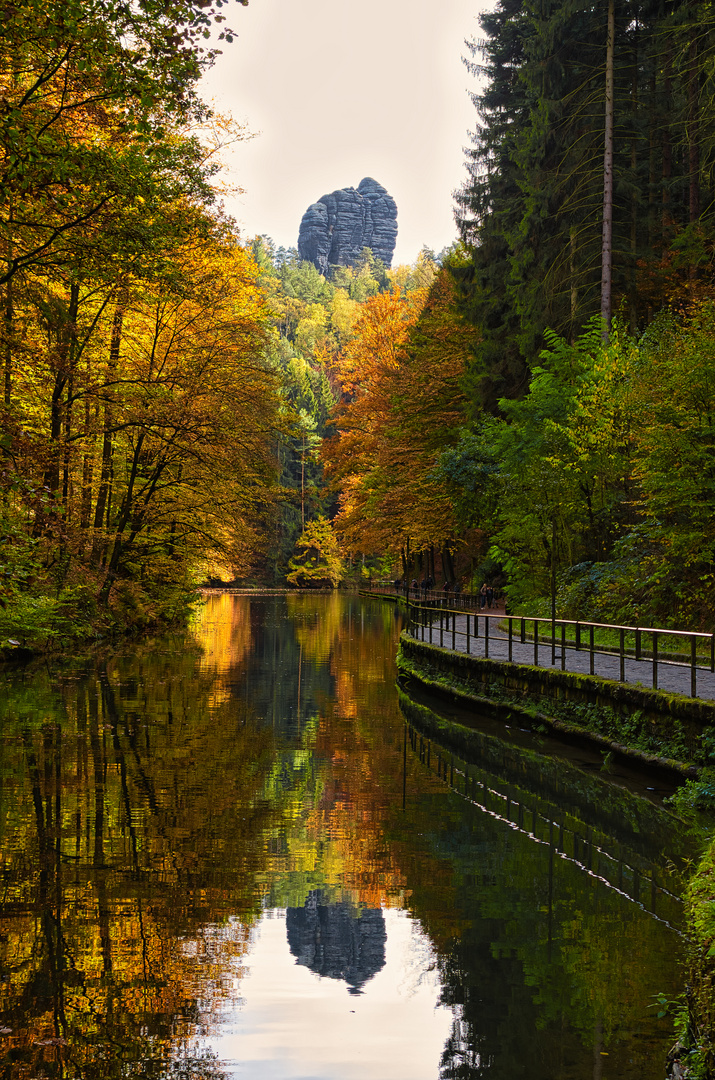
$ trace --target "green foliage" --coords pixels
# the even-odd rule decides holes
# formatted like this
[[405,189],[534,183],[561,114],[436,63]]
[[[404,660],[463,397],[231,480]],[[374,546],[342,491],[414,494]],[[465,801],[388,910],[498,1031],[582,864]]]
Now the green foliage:
[[283,293],[288,297],[297,299],[306,304],[316,304],[329,303],[333,294],[333,287],[320,273],[313,263],[307,261],[295,262],[285,262],[280,269],[280,277]]
[[687,1003],[678,1016],[679,1062],[687,1071],[683,1075],[691,1076],[697,1080],[710,1080],[715,1071],[715,1016],[713,1012],[713,986],[715,982],[715,848],[712,838],[712,806],[708,805],[709,838],[706,848],[689,885],[687,899],[688,934],[690,942]]
[[[678,814],[684,818],[691,816],[693,810],[711,815],[715,814],[715,783],[712,775],[695,780],[689,780],[669,799],[669,803]],[[709,827],[712,828],[712,820]]]
[[63,630],[67,631],[69,627],[63,626],[62,613],[62,605],[54,597],[20,594],[9,604],[0,610],[0,642],[4,645],[18,641],[23,647],[41,646],[46,645],[50,640],[61,636]]
[[0,501],[0,605],[4,606],[20,592],[31,584],[40,571],[40,561],[37,550],[38,544],[28,533],[21,516],[8,500]]
[[463,429],[456,445],[441,452],[433,472],[433,477],[450,491],[460,525],[464,528],[477,527],[488,530],[493,526],[500,488],[500,471],[497,442],[500,426],[500,422],[492,418],[487,418],[473,430]]
[[607,347],[602,340],[600,322],[595,322],[574,345],[547,331],[548,348],[541,351],[539,366],[534,367],[528,393],[521,400],[501,399],[502,418],[486,418],[464,433],[457,448],[442,455],[437,471],[453,489],[463,524],[488,530],[492,539],[490,555],[508,574],[507,593],[512,606],[532,604],[550,592],[551,574],[561,575],[575,565],[607,559],[631,511],[627,502],[630,435],[627,416],[628,384],[624,377],[634,345],[616,329]]
[[363,248],[360,259],[355,267],[334,266],[330,268],[330,281],[336,287],[346,291],[350,299],[358,303],[363,303],[370,297],[390,288],[390,273],[379,258],[376,258],[370,248]]
[[307,524],[303,533],[296,544],[296,552],[289,562],[289,573],[285,576],[288,582],[301,588],[337,588],[344,575],[344,569],[339,553],[338,544],[330,522],[323,517],[319,516]]
[[512,610],[548,613],[552,576],[556,578],[558,611],[562,616],[636,624],[711,629],[715,597],[715,305],[703,301],[682,317],[662,317],[637,342],[616,322],[606,345],[598,318],[573,345],[549,330],[526,395],[519,399],[501,399],[501,417],[486,417],[463,430],[458,445],[442,454],[435,473],[451,492],[463,528],[481,528],[491,537],[490,555],[509,576],[506,588]]

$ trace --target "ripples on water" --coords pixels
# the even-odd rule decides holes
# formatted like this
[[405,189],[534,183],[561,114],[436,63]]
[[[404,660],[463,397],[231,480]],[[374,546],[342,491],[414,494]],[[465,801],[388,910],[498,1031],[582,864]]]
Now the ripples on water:
[[679,856],[671,820],[657,807],[588,775],[580,763],[554,761],[487,725],[477,761],[457,761],[424,734],[405,725],[394,684],[399,615],[392,606],[339,595],[209,598],[191,636],[151,643],[95,666],[79,662],[3,676],[0,811],[2,870],[0,1050],[6,1080],[146,1077],[364,1080],[662,1078],[670,1023],[656,1018],[653,995],[680,991],[677,885],[666,869]]

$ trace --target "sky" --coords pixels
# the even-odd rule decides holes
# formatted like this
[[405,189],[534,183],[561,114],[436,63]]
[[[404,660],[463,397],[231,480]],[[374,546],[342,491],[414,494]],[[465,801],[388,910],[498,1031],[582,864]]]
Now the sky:
[[[441,988],[433,949],[418,922],[400,910],[383,909],[387,936],[384,966],[353,996],[343,980],[319,977],[292,956],[287,942],[285,912],[268,911],[254,931],[250,955],[240,957],[242,969],[230,990],[210,1015],[216,1024],[207,1045],[217,1056],[224,1072],[236,1080],[386,1080],[433,1080],[439,1073],[440,1059],[453,1022],[452,1008],[439,1004]],[[227,985],[229,971],[222,965],[222,983]]]
[[228,21],[238,34],[204,79],[203,96],[220,112],[229,113],[255,135],[226,153],[229,181],[245,190],[225,202],[247,238],[266,233],[280,246],[296,246],[300,221],[308,206],[333,189],[357,186],[363,177],[371,176],[389,190],[398,206],[398,236],[393,265],[413,262],[424,244],[437,251],[456,239],[452,193],[465,180],[464,149],[476,124],[476,111],[468,93],[477,87],[461,58],[468,53],[463,41],[481,36],[478,17],[488,0],[325,0],[251,0],[247,8],[232,4]]

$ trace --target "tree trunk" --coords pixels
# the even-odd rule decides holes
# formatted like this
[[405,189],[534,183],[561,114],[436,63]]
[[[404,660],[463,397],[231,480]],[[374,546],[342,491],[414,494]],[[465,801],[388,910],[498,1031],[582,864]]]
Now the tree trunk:
[[[6,283],[4,303],[4,407],[9,410],[11,402],[12,378],[12,351],[14,328],[14,310],[12,277],[9,277]],[[10,202],[8,218],[8,224],[9,232],[7,244],[7,253],[8,273],[12,271],[13,251],[11,234],[13,217],[12,208],[12,201],[10,196]]]
[[604,341],[608,340],[611,322],[612,264],[613,187],[613,133],[614,111],[614,50],[615,28],[615,0],[609,0],[608,6],[605,91],[604,161],[603,208],[602,249],[601,306]]
[[113,419],[112,400],[113,392],[110,386],[114,379],[118,365],[126,300],[126,293],[122,291],[116,305],[113,319],[105,395],[104,426],[101,471],[94,518],[94,526],[95,534],[92,551],[93,561],[99,561],[106,551],[106,544],[102,534],[105,517],[110,501],[110,488],[112,472],[113,440],[112,425]]
[[638,197],[636,193],[638,189],[637,164],[637,139],[636,134],[638,122],[638,84],[639,62],[637,28],[634,39],[632,82],[632,122],[633,134],[631,140],[631,180],[633,191],[631,202],[630,242],[631,254],[631,276],[629,306],[629,326],[631,334],[635,334],[637,327],[638,312],[637,297],[638,224]]
[[76,332],[79,297],[79,286],[72,284],[70,291],[68,306],[64,315],[54,328],[57,341],[54,381],[50,403],[50,428],[43,484],[50,496],[52,506],[48,515],[40,511],[36,514],[33,532],[35,536],[41,535],[47,528],[49,520],[58,520],[58,497],[63,449],[62,433],[65,410],[64,395],[69,378],[71,357],[73,356],[72,342]]
[[446,544],[443,549],[443,558],[446,565],[446,574],[447,578],[450,582],[454,582],[456,578],[454,565],[449,547]]
[[305,509],[304,490],[305,468],[305,431],[303,431],[302,449],[301,458],[301,519],[302,531],[305,532]]
[[126,491],[118,512],[114,537],[111,553],[107,566],[107,580],[109,580],[119,564],[120,557],[122,550],[122,541],[124,532],[135,510],[134,503],[134,491],[141,461],[143,444],[145,437],[143,433],[138,437],[134,452]]
[[663,139],[662,146],[662,207],[661,230],[662,256],[665,257],[669,247],[672,222],[669,210],[670,198],[670,183],[672,175],[672,148],[668,116],[672,107],[672,49],[667,46],[664,67],[664,104],[662,122]]
[[[84,443],[85,447],[82,471],[82,487],[80,521],[81,530],[88,530],[90,525],[94,463],[94,452],[96,437],[91,431],[90,410],[90,400],[88,394],[85,399]],[[95,407],[95,425],[98,419],[98,403]]]
[[698,92],[699,73],[698,68],[697,39],[693,39],[690,45],[688,79],[688,122],[687,129],[688,151],[689,193],[689,220],[692,224],[700,218],[700,186],[699,182],[700,162]]
[[70,502],[70,465],[71,461],[70,444],[72,416],[73,392],[74,380],[71,366],[67,389],[67,397],[64,420],[63,478],[62,489],[62,503],[65,508],[65,522],[70,523],[72,516]]
[[73,406],[75,366],[77,362],[77,324],[79,308],[79,297],[80,293],[79,284],[72,284],[70,294],[69,354],[68,359],[68,376],[64,423],[63,476],[62,503],[65,510],[65,522],[70,523],[72,516],[70,503],[71,489],[71,472],[70,468],[71,460],[70,442],[72,430],[72,414]]
[[657,114],[657,81],[655,68],[650,76],[649,91],[649,160],[648,209],[648,251],[652,253],[655,249],[657,233],[657,187],[656,154]]
[[576,335],[576,323],[578,304],[578,289],[576,273],[577,238],[576,225],[571,225],[569,233],[570,244],[569,261],[570,287],[570,309],[571,327],[570,340],[573,345]]
[[12,341],[14,330],[14,313],[12,279],[9,279],[6,284],[5,293],[4,318],[4,407],[9,410],[11,402],[12,374]]

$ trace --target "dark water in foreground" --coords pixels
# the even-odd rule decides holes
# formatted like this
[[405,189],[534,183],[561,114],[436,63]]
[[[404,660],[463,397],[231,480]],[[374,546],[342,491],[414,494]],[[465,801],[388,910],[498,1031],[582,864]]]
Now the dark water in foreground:
[[95,667],[79,663],[3,676],[0,685],[0,826],[2,885],[0,932],[0,1075],[6,1080],[140,1077],[357,1080],[657,1078],[663,1077],[671,1021],[657,1019],[653,996],[681,991],[678,887],[666,871],[677,851],[667,815],[655,805],[609,786],[577,764],[539,758],[539,746],[489,730],[478,762],[457,763],[445,750],[405,725],[393,683],[399,616],[391,606],[342,596],[211,597],[191,638],[165,640]]

